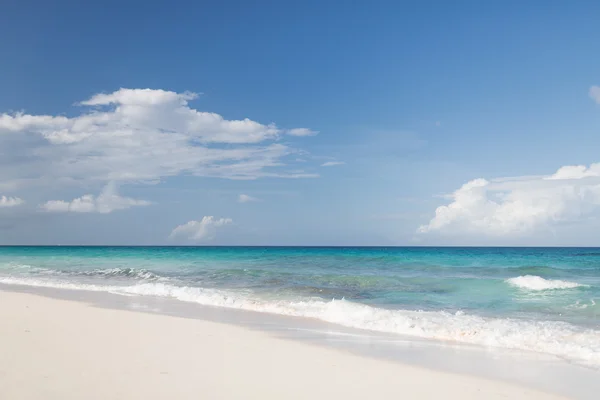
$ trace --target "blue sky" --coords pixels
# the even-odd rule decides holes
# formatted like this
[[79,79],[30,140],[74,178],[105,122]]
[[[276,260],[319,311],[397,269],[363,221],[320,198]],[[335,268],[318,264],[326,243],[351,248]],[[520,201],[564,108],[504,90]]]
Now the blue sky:
[[0,244],[184,244],[315,245],[600,245],[596,232],[600,226],[600,113],[600,56],[598,49],[598,2],[377,2],[187,2],[60,2],[56,3],[19,1],[6,4],[0,17],[0,202]]

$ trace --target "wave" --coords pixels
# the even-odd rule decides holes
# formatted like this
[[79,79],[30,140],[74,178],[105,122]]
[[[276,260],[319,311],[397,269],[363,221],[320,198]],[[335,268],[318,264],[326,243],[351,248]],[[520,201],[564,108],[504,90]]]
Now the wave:
[[120,286],[109,286],[90,284],[83,284],[71,282],[59,281],[43,279],[39,279],[10,277],[0,277],[0,284],[15,285],[61,289],[91,291],[112,292]]
[[11,264],[9,269],[24,271],[28,273],[32,273],[45,276],[74,276],[95,277],[116,278],[120,277],[138,279],[138,280],[151,281],[165,280],[167,278],[145,269],[131,268],[112,268],[85,270],[83,270],[48,269],[48,268],[37,267],[26,264]]
[[590,308],[593,308],[597,306],[597,304],[594,299],[590,299],[589,303],[582,302],[581,300],[577,300],[575,303],[568,306],[565,308],[571,309],[575,309],[582,310]]
[[0,277],[0,283],[22,285],[50,287],[64,289],[111,292],[115,294],[165,297],[198,304],[301,317],[313,318],[347,327],[399,334],[422,338],[512,349],[532,351],[549,354],[594,367],[600,367],[600,331],[578,327],[564,322],[548,321],[530,321],[506,318],[487,318],[461,312],[451,313],[443,311],[418,311],[383,309],[344,300],[301,299],[296,301],[286,300],[266,300],[255,297],[249,292],[237,292],[176,285],[156,282],[140,283],[129,286],[107,286],[37,279],[6,277]]
[[89,271],[85,271],[69,272],[68,274],[76,275],[91,276],[114,277],[124,277],[137,279],[144,280],[161,280],[166,278],[144,269],[128,268],[114,268],[110,269],[97,269]]
[[585,285],[574,282],[559,280],[553,280],[545,279],[539,276],[531,275],[526,275],[507,279],[505,282],[517,288],[536,291],[546,290],[567,289],[571,289],[581,287],[586,287],[589,285]]

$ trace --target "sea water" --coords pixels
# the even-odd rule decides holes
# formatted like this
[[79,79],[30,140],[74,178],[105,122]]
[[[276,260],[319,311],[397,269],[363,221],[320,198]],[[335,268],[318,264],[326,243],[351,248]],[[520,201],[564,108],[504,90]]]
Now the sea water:
[[191,303],[318,319],[343,326],[454,343],[466,343],[500,349],[506,348],[544,353],[593,368],[600,368],[600,248],[458,248],[404,247],[400,248],[318,247],[0,247],[0,283],[113,293],[128,296],[165,297]]

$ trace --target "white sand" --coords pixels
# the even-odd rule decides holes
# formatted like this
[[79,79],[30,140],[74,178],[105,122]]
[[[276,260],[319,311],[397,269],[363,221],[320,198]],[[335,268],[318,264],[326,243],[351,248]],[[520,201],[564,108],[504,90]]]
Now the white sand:
[[239,327],[198,320],[93,307],[82,303],[52,299],[34,295],[0,291],[0,399],[267,399],[509,399],[556,399],[560,397],[504,383],[467,376],[445,373],[363,357],[299,342],[275,338],[268,334]]

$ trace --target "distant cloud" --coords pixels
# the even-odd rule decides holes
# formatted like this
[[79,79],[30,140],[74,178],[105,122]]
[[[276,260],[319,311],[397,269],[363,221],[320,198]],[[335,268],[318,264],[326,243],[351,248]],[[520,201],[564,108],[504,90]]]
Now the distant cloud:
[[203,241],[212,239],[218,229],[233,222],[230,218],[224,218],[216,219],[212,216],[205,216],[199,221],[193,220],[186,223],[187,224],[180,225],[174,228],[169,237],[172,239],[181,238],[193,241]]
[[241,203],[253,202],[260,201],[259,199],[245,194],[240,194],[238,198],[238,202]]
[[468,233],[495,236],[504,236],[526,234],[538,229],[546,229],[555,225],[577,222],[600,214],[600,162],[589,166],[580,165],[560,167],[554,174],[543,176],[532,176],[496,179],[490,181],[480,178],[468,182],[448,196],[451,200],[450,204],[436,208],[434,216],[428,224],[422,226],[417,230],[421,233],[439,232],[454,235]]
[[94,195],[88,194],[70,201],[56,200],[49,201],[40,206],[44,211],[57,213],[64,212],[87,213],[99,213],[106,214],[117,210],[121,210],[136,206],[145,206],[152,203],[144,200],[138,200],[126,197],[122,197],[118,195],[116,188],[114,184],[109,184],[103,190],[99,196],[95,197]]
[[0,208],[5,208],[18,206],[24,203],[22,199],[17,197],[13,197],[1,196],[0,199]]
[[305,128],[293,128],[295,129],[290,129],[286,131],[287,134],[293,136],[314,136],[318,134],[320,132]]
[[340,165],[344,165],[345,163],[346,162],[338,161],[329,161],[322,164],[320,165],[323,167],[328,167]]
[[592,99],[597,103],[600,104],[600,87],[598,86],[592,86],[589,91],[589,94]]

